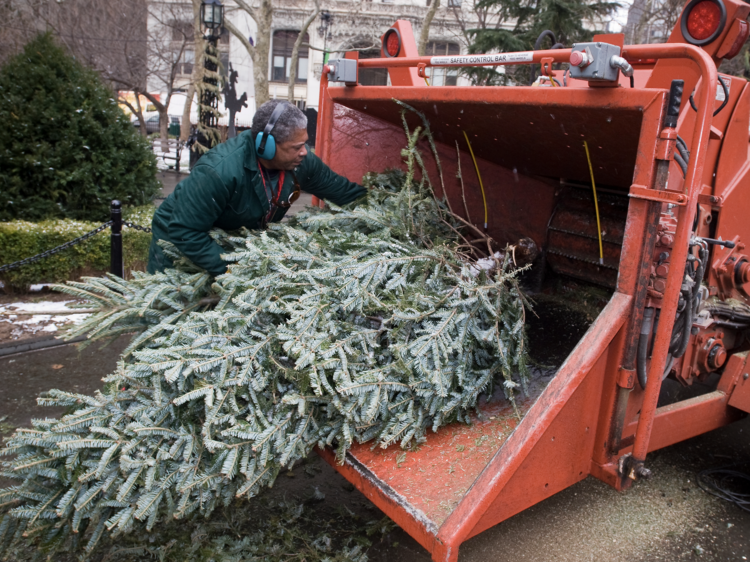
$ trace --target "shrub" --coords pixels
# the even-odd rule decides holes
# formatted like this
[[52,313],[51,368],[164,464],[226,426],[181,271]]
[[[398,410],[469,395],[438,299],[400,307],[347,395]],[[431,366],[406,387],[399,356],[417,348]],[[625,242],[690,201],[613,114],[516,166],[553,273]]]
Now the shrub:
[[[110,270],[110,230],[106,229],[100,233],[78,245],[34,263],[0,274],[0,279],[8,290],[25,291],[30,284],[59,282],[76,279],[83,275],[97,275]],[[20,220],[0,223],[0,265],[8,264],[40,253],[65,243],[96,228],[100,223],[58,219],[34,223]],[[126,272],[133,270],[145,271],[151,237],[149,233],[123,228],[123,250]],[[126,219],[140,225],[149,226],[155,207],[149,206],[126,210],[125,215]]]
[[68,218],[93,221],[107,220],[110,199],[119,199],[130,206],[146,204],[159,191],[155,159],[146,139],[142,138],[119,108],[110,91],[95,72],[85,67],[56,45],[49,34],[43,34],[27,44],[22,53],[10,59],[0,70],[0,220]]

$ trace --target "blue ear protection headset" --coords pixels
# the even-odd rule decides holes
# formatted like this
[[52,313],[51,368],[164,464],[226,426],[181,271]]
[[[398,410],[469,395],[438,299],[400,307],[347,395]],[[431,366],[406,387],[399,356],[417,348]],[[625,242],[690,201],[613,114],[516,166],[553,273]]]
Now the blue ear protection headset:
[[277,121],[285,111],[289,104],[285,102],[277,105],[271,115],[262,133],[258,133],[256,137],[256,151],[258,157],[267,160],[273,159],[276,153],[276,141],[274,137],[271,133]]

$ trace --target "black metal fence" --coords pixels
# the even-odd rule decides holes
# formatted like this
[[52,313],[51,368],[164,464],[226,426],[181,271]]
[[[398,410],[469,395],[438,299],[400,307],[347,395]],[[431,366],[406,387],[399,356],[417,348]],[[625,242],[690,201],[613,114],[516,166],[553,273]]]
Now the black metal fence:
[[148,233],[152,232],[150,228],[138,225],[128,221],[123,221],[121,203],[117,200],[111,201],[110,220],[104,223],[95,229],[61,245],[41,253],[10,264],[0,266],[0,274],[41,260],[45,258],[63,251],[79,244],[110,227],[111,253],[110,272],[119,277],[124,277],[124,262],[122,238],[122,230],[123,226]]

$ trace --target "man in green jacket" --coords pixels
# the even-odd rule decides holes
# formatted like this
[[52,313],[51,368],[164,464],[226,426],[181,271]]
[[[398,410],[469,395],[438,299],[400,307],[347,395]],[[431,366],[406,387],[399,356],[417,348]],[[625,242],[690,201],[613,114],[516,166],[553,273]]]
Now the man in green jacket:
[[172,266],[171,260],[165,255],[156,240],[168,240],[194,263],[216,276],[225,273],[228,265],[221,257],[222,249],[207,233],[214,227],[226,230],[263,228],[267,223],[281,220],[290,204],[298,197],[300,188],[322,199],[328,199],[339,205],[353,201],[365,193],[365,188],[335,173],[316,156],[307,151],[307,118],[297,107],[284,101],[272,100],[262,105],[254,115],[251,130],[217,146],[202,156],[188,178],[182,181],[157,210],[152,221],[153,236],[149,252],[148,272],[153,273]]

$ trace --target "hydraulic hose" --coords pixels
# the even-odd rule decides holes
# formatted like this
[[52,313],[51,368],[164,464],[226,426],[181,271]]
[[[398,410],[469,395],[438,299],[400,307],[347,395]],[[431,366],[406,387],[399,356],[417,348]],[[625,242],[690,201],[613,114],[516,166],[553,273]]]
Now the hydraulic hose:
[[[534,50],[539,50],[542,42],[546,37],[550,37],[551,41],[553,45],[558,45],[554,32],[548,29],[541,32],[535,42],[534,46]],[[554,46],[551,48],[555,48]]]
[[[724,99],[722,103],[719,108],[714,111],[713,116],[718,115],[726,105],[728,103],[729,93],[728,88],[722,77],[717,75],[718,81],[721,86],[724,93]],[[689,98],[690,105],[693,110],[697,112],[697,108],[694,101],[692,92]]]
[[[549,37],[553,45],[552,45],[551,49],[561,49],[565,48],[563,44],[557,42],[554,32],[550,30],[543,30],[540,34],[535,42],[534,47],[535,51],[540,49],[543,40],[547,37]],[[536,78],[536,69],[535,65],[531,65],[531,72],[530,85],[533,84]]]
[[639,383],[642,389],[646,389],[647,377],[647,373],[649,349],[649,340],[651,335],[655,310],[653,307],[646,307],[644,311],[637,351],[636,370]]
[[677,134],[676,147],[679,152],[674,154],[675,161],[677,162],[681,169],[684,177],[685,177],[687,172],[687,168],[690,158],[690,154],[687,148],[685,141]]
[[692,325],[697,313],[700,303],[700,287],[704,276],[707,263],[708,253],[705,242],[698,243],[698,250],[697,267],[692,277],[693,281],[693,285],[689,295],[689,300],[686,304],[685,311],[687,317],[685,320],[681,344],[674,356],[677,358],[681,357],[686,352],[691,333]]
[[[697,242],[693,244],[699,247],[697,259],[689,259],[686,266],[686,277],[693,281],[692,286],[686,283],[683,288],[680,300],[682,307],[676,315],[672,333],[664,376],[670,371],[675,359],[682,357],[686,352],[690,338],[692,326],[700,304],[700,289],[707,262],[708,254],[705,242]],[[644,309],[644,314],[638,344],[636,362],[636,373],[641,388],[645,389],[648,378],[648,360],[651,354],[649,343],[652,332],[656,331],[659,317],[654,308],[649,307]],[[697,267],[693,269],[693,262],[697,262]]]

